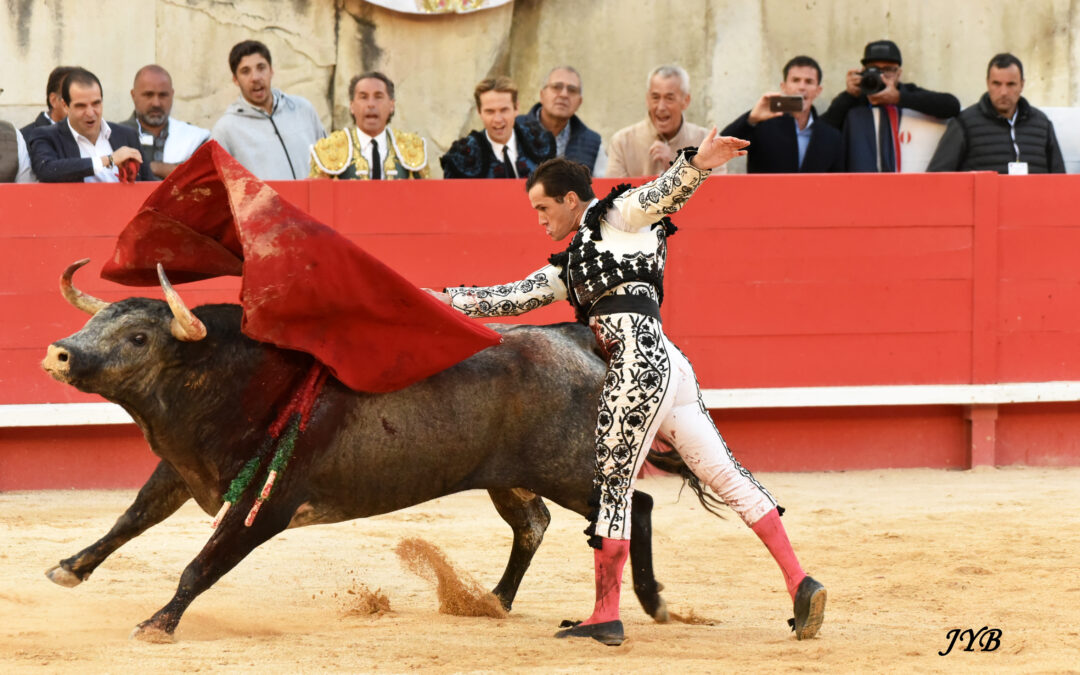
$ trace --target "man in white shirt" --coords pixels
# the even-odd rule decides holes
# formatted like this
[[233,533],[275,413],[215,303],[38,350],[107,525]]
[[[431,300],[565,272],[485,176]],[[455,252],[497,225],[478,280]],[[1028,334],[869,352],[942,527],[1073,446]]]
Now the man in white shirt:
[[445,178],[526,178],[544,160],[554,157],[556,148],[554,137],[532,116],[518,116],[517,87],[508,77],[486,78],[475,87],[474,96],[478,111],[485,127],[483,131],[474,131],[453,143],[448,151],[440,159]]
[[132,117],[122,123],[138,131],[143,164],[149,165],[154,180],[160,180],[168,175],[181,163],[187,160],[210,136],[209,130],[194,126],[171,117],[174,91],[170,74],[159,65],[146,65],[135,74],[131,95],[134,106]]
[[311,103],[302,97],[287,94],[271,87],[273,70],[270,52],[263,43],[251,39],[234,45],[229,54],[229,64],[240,95],[213,127],[211,137],[253,174],[263,180],[287,180],[305,178],[306,158],[311,146],[327,134]]
[[33,171],[41,182],[113,182],[150,179],[149,167],[143,164],[136,131],[122,125],[109,123],[102,119],[102,88],[95,74],[78,68],[67,75],[62,86],[62,96],[68,112],[67,121],[36,129],[29,140],[29,150]]
[[336,131],[315,143],[311,149],[310,177],[316,178],[388,180],[429,177],[425,139],[416,134],[392,129],[387,125],[395,113],[395,89],[393,81],[382,72],[372,71],[355,76],[350,83],[350,110],[355,126]]

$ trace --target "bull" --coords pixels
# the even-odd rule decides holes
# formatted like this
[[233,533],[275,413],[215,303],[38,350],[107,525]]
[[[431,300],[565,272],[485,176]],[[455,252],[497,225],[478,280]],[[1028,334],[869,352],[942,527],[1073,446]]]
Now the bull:
[[[250,527],[243,522],[259,491],[251,488],[224,517],[198,555],[185,567],[172,600],[134,629],[133,637],[170,640],[187,606],[253,550],[285,529],[379,515],[464,490],[486,489],[497,511],[514,532],[508,563],[493,593],[508,611],[551,518],[544,497],[580,515],[588,514],[594,463],[594,406],[606,371],[588,329],[575,323],[552,326],[492,326],[503,335],[503,343],[397,392],[374,394],[356,392],[329,377],[295,446],[294,457]],[[59,284],[67,301],[93,316],[80,331],[49,346],[42,367],[56,379],[119,404],[130,414],[161,461],[129,507],[105,536],[47,571],[48,578],[63,586],[78,586],[117,548],[169,516],[190,498],[209,516],[218,512],[231,481],[258,451],[277,410],[313,365],[313,356],[252,340],[241,333],[241,308],[237,305],[203,305],[189,312],[159,267],[159,278],[169,302],[139,297],[108,303],[76,290],[71,279],[84,260],[67,267]],[[638,491],[633,502],[631,561],[634,589],[645,611],[659,622],[669,617],[651,566],[651,497]]]

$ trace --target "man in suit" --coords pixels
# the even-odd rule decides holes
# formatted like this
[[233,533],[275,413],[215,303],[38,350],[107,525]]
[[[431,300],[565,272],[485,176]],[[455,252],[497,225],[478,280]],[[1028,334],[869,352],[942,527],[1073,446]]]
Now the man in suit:
[[952,118],[960,112],[959,100],[951,94],[927,90],[910,83],[900,81],[902,74],[902,55],[897,45],[888,39],[867,43],[861,63],[864,68],[848,70],[845,90],[839,92],[820,119],[841,130],[845,148],[845,167],[848,172],[899,172],[903,169],[899,127],[905,108],[942,119]]
[[395,85],[388,76],[378,71],[369,71],[353,77],[350,83],[350,110],[355,126],[335,131],[325,138],[319,140],[310,148],[311,162],[309,177],[316,178],[374,180],[420,179],[430,177],[426,141],[417,134],[403,131],[387,126],[395,113]]
[[535,118],[528,116],[518,117],[517,87],[512,80],[504,76],[482,80],[474,90],[474,99],[485,129],[477,130],[455,141],[440,159],[445,178],[527,178],[540,163],[555,156],[556,146],[554,137]]
[[47,94],[46,99],[47,109],[43,111],[29,124],[20,129],[23,137],[28,138],[30,133],[37,128],[51,126],[58,122],[63,121],[67,114],[62,99],[61,89],[65,76],[77,68],[69,66],[58,66],[51,71],[47,81]]
[[[812,57],[796,56],[784,66],[780,93],[769,92],[761,96],[753,108],[739,117],[720,133],[725,136],[734,136],[749,140],[747,173],[818,173],[843,171],[844,167],[841,134],[837,129],[819,120],[813,102],[822,91],[820,66]],[[791,96],[803,96],[803,105],[799,113],[771,112],[769,98],[781,94]]]
[[36,129],[29,140],[29,151],[34,172],[41,182],[118,182],[122,180],[152,180],[149,165],[143,164],[137,132],[120,124],[110,124],[102,119],[102,88],[98,79],[93,73],[83,69],[77,69],[68,74],[62,86],[62,97],[68,111],[67,121]]

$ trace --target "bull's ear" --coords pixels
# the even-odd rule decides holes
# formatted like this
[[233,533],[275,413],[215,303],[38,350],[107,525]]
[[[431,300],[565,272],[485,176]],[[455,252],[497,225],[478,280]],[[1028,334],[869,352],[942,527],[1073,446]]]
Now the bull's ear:
[[109,303],[84,293],[80,291],[73,286],[72,278],[75,271],[90,262],[89,257],[73,263],[66,268],[60,280],[60,289],[63,296],[71,305],[91,315],[109,306]]
[[157,268],[158,276],[168,304],[174,315],[170,327],[172,335],[177,339],[183,341],[198,341],[204,339],[207,334],[206,326],[196,317],[192,314],[166,277],[163,267],[159,262]]

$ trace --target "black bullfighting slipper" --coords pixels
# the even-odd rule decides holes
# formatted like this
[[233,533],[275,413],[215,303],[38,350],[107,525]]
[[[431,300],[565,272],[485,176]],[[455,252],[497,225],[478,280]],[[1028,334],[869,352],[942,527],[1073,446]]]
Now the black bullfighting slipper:
[[827,593],[825,587],[810,576],[806,576],[800,583],[794,598],[794,618],[787,620],[798,640],[810,639],[816,635],[823,622]]
[[578,622],[563,621],[560,626],[571,626],[554,634],[556,638],[581,637],[590,637],[606,645],[613,646],[621,645],[625,639],[623,625],[620,619],[606,622],[584,625]]

